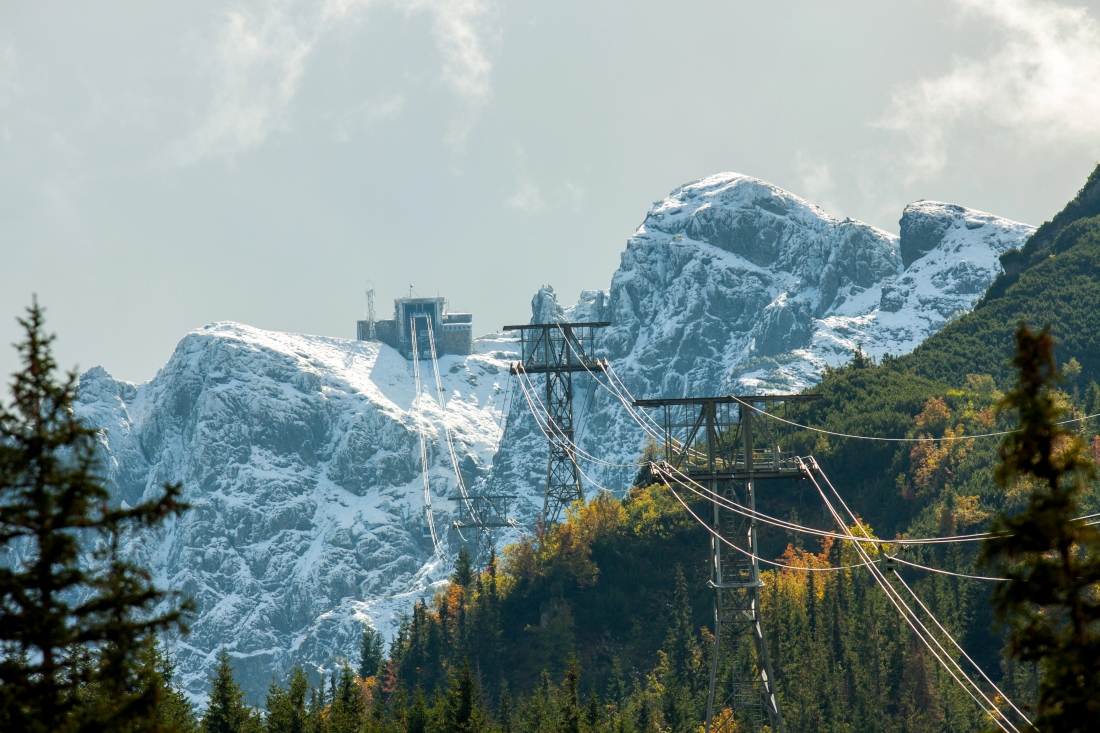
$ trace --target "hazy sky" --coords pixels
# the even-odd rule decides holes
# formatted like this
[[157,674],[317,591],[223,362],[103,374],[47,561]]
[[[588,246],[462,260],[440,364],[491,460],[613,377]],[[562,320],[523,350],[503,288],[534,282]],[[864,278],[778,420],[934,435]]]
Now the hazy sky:
[[188,330],[222,319],[271,329],[353,337],[369,279],[376,287],[381,318],[411,283],[420,295],[444,294],[454,309],[473,311],[478,334],[529,317],[529,298],[545,282],[570,302],[582,288],[607,288],[624,244],[652,204],[680,184],[720,171],[737,171],[770,181],[828,209],[896,232],[902,206],[919,198],[947,200],[1038,225],[1074,195],[1100,156],[1100,0],[1074,4],[1021,0],[870,0],[614,2],[467,0],[244,0],[237,2],[39,2],[6,0],[0,11],[0,373],[14,370],[15,316],[37,292],[56,333],[62,365],[103,366],[121,379],[149,380]]

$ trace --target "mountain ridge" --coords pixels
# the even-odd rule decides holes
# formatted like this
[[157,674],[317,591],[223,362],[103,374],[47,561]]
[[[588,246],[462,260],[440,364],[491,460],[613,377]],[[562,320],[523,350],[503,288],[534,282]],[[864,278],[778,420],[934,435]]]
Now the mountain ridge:
[[[120,501],[133,501],[165,481],[182,481],[193,510],[159,536],[135,543],[134,550],[151,561],[161,583],[194,595],[201,611],[190,636],[172,644],[190,694],[201,698],[216,649],[228,645],[251,700],[260,700],[272,674],[292,664],[327,667],[355,653],[358,631],[366,621],[390,635],[400,613],[446,578],[446,561],[436,560],[425,533],[418,430],[426,433],[431,492],[438,528],[449,526],[456,484],[440,431],[445,422],[455,437],[466,485],[518,496],[512,516],[530,527],[540,509],[547,448],[514,377],[504,377],[515,345],[499,333],[479,338],[473,356],[440,358],[448,410],[440,410],[424,367],[425,393],[414,401],[410,363],[382,344],[266,331],[232,323],[215,323],[188,334],[156,377],[140,386],[118,381],[98,367],[82,377],[78,414],[103,429],[106,476]],[[909,220],[941,235],[931,248],[917,242],[913,261],[905,266],[904,239],[853,220],[838,220],[790,193],[748,176],[722,174],[680,187],[653,209],[629,241],[608,291],[585,291],[575,306],[562,307],[548,286],[532,300],[532,320],[612,320],[597,346],[635,396],[668,396],[733,389],[796,390],[815,382],[824,366],[844,363],[860,340],[872,355],[909,348],[971,305],[998,272],[997,254],[1020,243],[1032,228],[969,209],[927,201],[913,207]],[[643,437],[615,399],[582,375],[577,381],[578,444],[623,468],[585,465],[587,487],[604,486],[620,492],[630,484]],[[507,399],[513,408],[502,432],[501,408]]]

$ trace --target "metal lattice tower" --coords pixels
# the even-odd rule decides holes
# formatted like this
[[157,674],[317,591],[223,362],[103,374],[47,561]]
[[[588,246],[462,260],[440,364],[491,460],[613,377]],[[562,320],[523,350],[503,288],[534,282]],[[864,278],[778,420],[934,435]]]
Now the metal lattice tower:
[[372,283],[368,283],[368,289],[366,290],[367,310],[367,331],[366,338],[373,341],[377,338],[376,329],[376,320],[374,300],[375,296],[375,291]]
[[460,542],[470,550],[476,568],[484,568],[488,562],[491,549],[494,545],[494,530],[515,525],[507,516],[509,503],[516,496],[474,494],[469,496],[451,496],[451,500],[456,502],[459,514],[458,519],[451,524],[458,534]]
[[[773,733],[783,733],[783,721],[760,611],[760,580],[756,521],[734,512],[711,498],[712,549],[711,579],[707,584],[713,589],[714,639],[705,731],[710,731],[715,711],[730,707],[748,731],[761,731],[766,721]],[[770,420],[754,418],[753,404],[769,412],[778,403],[817,399],[818,395],[772,395],[768,396],[734,396],[635,401],[635,406],[661,408],[664,435],[663,460],[728,503],[737,503],[755,512],[757,480],[804,478],[795,456],[781,452],[780,439],[787,426]],[[747,637],[751,637],[752,660],[739,653]],[[741,550],[728,546],[718,536]]]
[[522,378],[522,374],[545,374],[545,405],[549,450],[546,488],[542,518],[545,527],[556,523],[565,508],[584,496],[579,471],[573,451],[574,426],[572,404],[572,376],[574,372],[602,372],[605,366],[593,354],[596,329],[609,326],[609,322],[563,323],[504,326],[505,331],[520,331],[521,360],[511,365],[511,372]]

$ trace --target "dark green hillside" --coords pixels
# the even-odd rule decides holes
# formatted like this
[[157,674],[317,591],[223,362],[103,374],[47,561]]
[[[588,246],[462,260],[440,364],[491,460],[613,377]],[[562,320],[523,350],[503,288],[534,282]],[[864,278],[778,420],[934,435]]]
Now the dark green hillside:
[[1013,330],[1020,319],[1040,327],[1048,323],[1059,344],[1059,361],[1076,358],[1082,366],[1081,385],[1100,379],[1100,339],[1097,316],[1100,305],[1100,165],[1076,197],[1059,214],[1039,228],[1021,250],[1014,250],[1001,257],[1007,271],[993,284],[975,311],[960,318],[927,340],[910,355],[901,358],[901,362],[914,373],[958,387],[964,385],[968,372],[993,375],[998,385],[1003,386],[1009,378],[1006,360],[1011,348]]
[[[380,671],[359,681],[368,701],[356,703],[351,672],[310,695],[311,733],[369,730],[373,733],[698,733],[705,715],[711,644],[710,538],[663,485],[651,482],[645,470],[623,499],[605,493],[571,509],[566,521],[508,548],[480,574],[462,555],[451,582],[404,620],[380,668],[373,650],[361,667]],[[1076,380],[1054,395],[1060,411],[1079,417],[1100,407],[1100,340],[1100,167],[1075,200],[1007,260],[1013,268],[974,312],[957,320],[908,356],[875,362],[860,352],[845,367],[828,370],[812,391],[823,399],[790,406],[784,417],[829,431],[865,436],[959,438],[951,441],[875,442],[799,429],[783,447],[817,458],[849,505],[878,537],[941,537],[984,531],[999,512],[1016,514],[1029,504],[1031,488],[1023,483],[1005,491],[993,481],[1001,438],[976,436],[1015,428],[1016,418],[993,410],[1014,375],[1008,367],[1017,323],[1051,324],[1062,364],[1075,357]],[[907,626],[848,543],[760,526],[761,555],[792,567],[763,570],[762,616],[788,732],[977,733],[991,727],[978,708]],[[1002,655],[1003,637],[992,630],[989,582],[903,567],[898,573],[1011,699],[1026,705],[1038,695],[1035,671]],[[758,483],[758,508],[768,514],[818,529],[836,529],[809,481]],[[951,543],[910,547],[902,557],[951,573],[975,573],[980,543]],[[728,708],[718,711],[716,730],[728,733],[744,730]],[[1094,456],[1100,454],[1096,420],[1079,428]],[[1100,511],[1100,493],[1094,486],[1073,511]],[[355,703],[364,725],[340,728]]]
[[[572,656],[579,661],[581,691],[598,693],[607,717],[590,729],[696,729],[703,707],[708,618],[708,538],[660,484],[633,489],[622,502],[605,495],[575,510],[568,522],[506,551],[499,571],[471,592],[469,581],[417,610],[394,646],[394,672],[407,686],[437,687],[466,657],[472,660],[493,700],[505,686],[525,699],[526,731],[558,729],[533,723],[551,687],[541,670],[560,680]],[[1025,263],[972,313],[961,318],[906,357],[875,362],[858,352],[844,368],[829,370],[813,391],[824,399],[791,407],[788,418],[835,432],[880,437],[965,436],[1011,429],[1013,416],[994,414],[1000,388],[1011,380],[1012,334],[1019,320],[1051,325],[1064,361],[1074,356],[1083,368],[1062,398],[1068,411],[1078,414],[1100,400],[1100,389],[1086,386],[1100,375],[1100,342],[1093,328],[1100,316],[1100,171],[1065,210],[1038,231],[1014,261]],[[984,725],[968,698],[919,645],[865,572],[804,574],[768,571],[764,600],[768,635],[790,730],[979,731]],[[1027,493],[1002,491],[993,482],[999,438],[917,443],[865,441],[800,430],[788,448],[816,456],[851,506],[882,536],[942,536],[982,530],[997,512],[1022,507]],[[1016,700],[1028,700],[1035,690],[1027,671],[1002,662],[1000,638],[992,634],[987,583],[910,571],[905,574],[953,633]],[[759,488],[758,505],[765,512],[811,526],[833,528],[809,482],[771,482]],[[854,562],[850,547],[822,546],[814,537],[761,527],[763,555],[795,564],[834,565]],[[974,572],[977,545],[949,544],[909,550],[909,559],[956,572]],[[1097,511],[1095,491],[1084,510]]]

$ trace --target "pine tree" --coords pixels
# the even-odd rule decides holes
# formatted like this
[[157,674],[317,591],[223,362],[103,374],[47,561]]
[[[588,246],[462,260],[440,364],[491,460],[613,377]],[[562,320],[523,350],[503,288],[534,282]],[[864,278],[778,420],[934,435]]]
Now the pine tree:
[[677,565],[669,629],[665,639],[664,648],[669,660],[669,665],[678,682],[684,685],[692,693],[698,692],[702,685],[701,664],[702,654],[692,620],[693,615],[685,577],[681,567]]
[[498,700],[497,707],[496,722],[498,727],[502,733],[512,733],[513,729],[514,705],[507,683],[505,681],[501,686],[501,691]]
[[182,690],[175,683],[176,666],[170,655],[157,640],[153,640],[149,645],[145,662],[151,670],[151,678],[159,690],[160,698],[156,709],[157,721],[166,733],[198,733],[198,726],[192,705]]
[[584,730],[588,733],[596,733],[602,729],[604,713],[598,696],[595,692],[591,692],[588,696],[583,715]]
[[108,490],[98,475],[97,432],[74,415],[78,376],[71,372],[59,382],[51,348],[54,336],[44,334],[44,310],[34,303],[21,323],[26,339],[17,345],[24,369],[13,376],[11,406],[0,403],[0,546],[22,560],[0,568],[0,730],[58,732],[88,725],[106,731],[127,729],[136,725],[156,728],[161,692],[152,667],[143,663],[151,639],[160,631],[182,627],[182,615],[189,607],[173,595],[156,589],[148,571],[125,556],[120,542],[127,533],[152,528],[187,508],[179,502],[180,486],[165,484],[162,498],[129,508],[112,507]]
[[326,706],[324,690],[324,682],[323,677],[318,687],[310,689],[308,715],[306,729],[307,733],[326,733],[327,729],[325,716],[326,712]]
[[369,626],[365,625],[360,646],[360,655],[359,676],[364,679],[377,675],[384,658],[383,638],[381,633]]
[[201,721],[201,733],[258,733],[263,730],[259,719],[244,701],[244,694],[233,675],[233,668],[230,664],[231,660],[227,650],[223,648],[218,656],[218,666],[212,679],[212,686],[207,709]]
[[1035,336],[1023,323],[1016,332],[1018,380],[1014,389],[1006,394],[998,409],[1011,409],[1019,415],[1019,429],[1005,438],[1000,450],[1001,463],[997,470],[997,481],[1007,489],[1023,479],[1034,485],[1027,508],[1015,516],[998,516],[981,551],[983,562],[1010,580],[996,585],[992,596],[997,622],[1008,630],[1008,652],[1023,662],[1037,662],[1041,673],[1035,728],[1045,733],[1095,730],[1100,716],[1100,531],[1076,519],[1085,482],[1096,475],[1078,436],[1058,424],[1061,415],[1055,401],[1054,386],[1059,377],[1054,360],[1053,339],[1045,329]]
[[501,620],[501,612],[499,591],[498,564],[495,547],[491,547],[484,579],[479,576],[476,581],[477,593],[472,611],[471,634],[472,650],[477,669],[490,693],[500,688],[503,671],[503,662],[505,650]]

